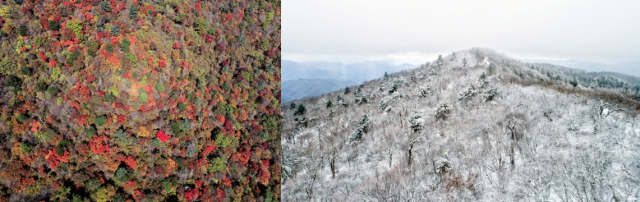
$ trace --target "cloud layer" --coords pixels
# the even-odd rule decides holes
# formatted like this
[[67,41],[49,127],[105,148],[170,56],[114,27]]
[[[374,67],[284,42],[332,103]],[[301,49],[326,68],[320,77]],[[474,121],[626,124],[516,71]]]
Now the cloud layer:
[[356,62],[375,60],[401,60],[406,59],[408,63],[420,63],[421,59],[432,60],[434,55],[447,54],[452,51],[480,47],[490,48],[517,58],[551,58],[596,61],[605,63],[640,62],[640,26],[636,26],[640,17],[640,1],[609,1],[543,0],[530,2],[501,0],[477,1],[445,1],[439,2],[411,0],[386,1],[374,0],[356,0],[352,1],[325,0],[321,1],[287,1],[282,4],[283,17],[282,42],[284,59],[295,60],[351,61]]

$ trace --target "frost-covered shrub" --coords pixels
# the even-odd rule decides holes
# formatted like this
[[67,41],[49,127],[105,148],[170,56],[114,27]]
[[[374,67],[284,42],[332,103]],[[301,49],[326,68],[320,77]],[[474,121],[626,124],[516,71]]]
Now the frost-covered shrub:
[[293,120],[295,121],[295,125],[297,126],[299,125],[303,127],[307,127],[308,126],[308,122],[306,118],[307,117],[297,118],[297,117]]
[[399,93],[395,92],[397,93],[393,93],[391,96],[391,99],[394,100],[398,100],[398,99],[403,97],[403,95]]
[[459,93],[458,92],[458,97],[457,97],[459,101],[463,101],[468,99],[472,97],[476,94],[475,88],[471,85],[465,90],[464,90]]
[[281,169],[282,167],[281,178],[281,179],[283,183],[288,179],[289,179],[296,175],[296,174],[299,170],[300,166],[299,168],[300,159],[297,153],[291,152],[287,152],[282,154]]
[[360,141],[363,135],[369,132],[372,123],[368,118],[366,114],[365,113],[356,123],[356,127],[351,135],[350,140],[350,142],[353,142]]
[[424,127],[424,121],[422,118],[422,116],[416,113],[417,114],[415,114],[409,118],[409,122],[411,126],[412,130],[414,133],[418,133],[422,131]]
[[429,75],[436,75],[436,73],[434,69],[432,68],[434,67],[429,67],[428,71],[429,73]]
[[488,82],[487,80],[486,82],[486,74],[483,72],[479,78],[478,83],[475,85],[479,88],[483,88]]
[[359,96],[355,98],[355,103],[359,105],[364,104],[362,103],[367,103],[368,101],[368,99],[364,96]]
[[378,106],[378,109],[382,111],[385,111],[388,107],[388,102],[389,100],[384,99],[382,100],[381,100]]
[[446,120],[447,116],[450,112],[450,107],[447,103],[441,102],[439,105],[439,106],[436,111],[436,118],[437,120],[440,119]]
[[391,86],[388,92],[389,94],[393,94],[398,88],[398,84],[394,82]]
[[439,159],[434,162],[434,165],[436,169],[435,171],[438,175],[443,176],[441,175],[446,174],[451,167],[449,162],[447,160],[443,159]]
[[427,96],[429,94],[430,88],[429,86],[419,86],[416,93],[418,97],[423,98]]
[[370,96],[371,93],[367,91],[368,92],[362,92],[361,88],[358,88],[354,94],[355,98],[354,102],[359,105],[366,103],[368,103],[370,100],[371,99]]
[[340,105],[344,107],[347,107],[348,105],[349,104],[345,102],[343,98],[339,95],[338,95],[336,99],[338,105]]
[[485,92],[485,94],[483,96],[483,102],[491,101],[495,99],[496,97],[500,95],[497,89],[496,88],[492,88]]
[[343,100],[341,100],[339,104],[344,107],[348,107],[348,103]]
[[326,103],[326,108],[330,108],[333,104],[331,100],[328,100]]

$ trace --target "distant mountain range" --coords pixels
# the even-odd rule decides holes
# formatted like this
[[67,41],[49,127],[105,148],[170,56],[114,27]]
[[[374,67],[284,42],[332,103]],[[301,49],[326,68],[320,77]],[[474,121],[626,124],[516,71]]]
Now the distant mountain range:
[[404,70],[416,68],[416,66],[409,64],[393,65],[386,62],[370,62],[347,64],[331,62],[302,63],[286,60],[282,60],[281,72],[282,84],[282,101],[286,102],[299,99],[305,97],[315,96],[335,91],[350,86],[356,85],[365,81],[383,77],[386,72],[390,74]]
[[287,102],[298,99],[306,97],[310,97],[328,93],[336,91],[343,89],[348,86],[353,86],[358,84],[351,81],[347,81],[328,79],[298,79],[294,80],[282,81],[282,102]]

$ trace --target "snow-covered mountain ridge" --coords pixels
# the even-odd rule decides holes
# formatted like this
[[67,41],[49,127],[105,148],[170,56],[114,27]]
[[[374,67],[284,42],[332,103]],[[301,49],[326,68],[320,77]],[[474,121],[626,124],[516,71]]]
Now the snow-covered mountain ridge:
[[622,78],[611,75],[595,75],[577,70],[545,64],[526,64],[487,49],[475,49],[460,51],[424,65],[417,69],[404,71],[349,88],[350,92],[339,91],[282,105],[282,165],[283,171],[282,200],[287,201],[494,201],[618,201],[637,200],[640,194],[640,121],[637,115],[640,110],[640,98],[635,81],[636,77]]

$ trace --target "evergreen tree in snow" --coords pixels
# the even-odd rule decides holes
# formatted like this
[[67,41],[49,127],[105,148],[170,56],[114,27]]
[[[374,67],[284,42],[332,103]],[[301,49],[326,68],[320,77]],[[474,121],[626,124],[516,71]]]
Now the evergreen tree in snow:
[[425,97],[429,94],[430,88],[429,86],[419,86],[417,90],[417,94],[420,98],[424,98]]
[[293,114],[295,116],[297,116],[304,115],[304,114],[306,111],[306,109],[303,104],[299,104]]
[[422,116],[417,113],[414,114],[414,115],[409,118],[409,120],[408,120],[414,133],[418,133],[422,131],[424,127],[424,121],[422,118]]
[[356,127],[352,133],[350,138],[350,142],[355,142],[360,141],[363,135],[369,132],[372,123],[369,119],[365,113],[356,123]]
[[386,111],[388,106],[388,100],[382,99],[384,100],[381,100],[378,106],[379,110],[384,111]]
[[500,95],[500,94],[496,88],[492,88],[485,92],[485,94],[483,96],[483,102],[491,101],[493,100]]
[[443,61],[442,55],[439,55],[437,60],[436,63],[439,69],[440,68],[443,66],[444,59]]
[[439,105],[439,106],[436,111],[436,120],[441,119],[446,120],[448,115],[450,112],[450,107],[447,103],[443,102],[442,101]]
[[474,89],[473,85],[469,85],[469,87],[465,90],[464,90],[459,93],[458,94],[458,99],[459,101],[463,101],[468,99],[472,97],[476,94],[475,87]]

